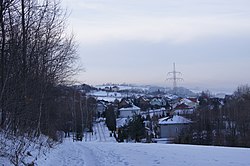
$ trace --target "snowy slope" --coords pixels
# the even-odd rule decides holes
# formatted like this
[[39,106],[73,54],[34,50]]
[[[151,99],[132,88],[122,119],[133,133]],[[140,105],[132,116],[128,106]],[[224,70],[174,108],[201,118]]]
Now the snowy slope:
[[163,166],[167,165],[176,166],[223,166],[250,166],[250,149],[236,148],[211,147],[199,146],[178,145],[160,144],[151,144],[129,143],[111,143],[89,142],[71,142],[67,140],[50,154],[47,158],[47,160],[40,160],[37,165],[55,166],[53,165],[68,166],[68,165],[75,166],[141,166],[139,165],[148,166]]
[[54,149],[46,156],[39,158],[36,165],[47,166],[53,166],[57,165],[64,166],[142,166],[164,166],[168,165],[175,166],[241,166],[250,166],[250,149],[244,148],[209,147],[207,146],[180,145],[168,144],[153,144],[131,143],[115,143],[113,137],[109,137],[109,132],[102,121],[94,126],[94,133],[87,133],[83,142],[73,142],[72,139],[66,139],[65,142]]
[[96,97],[98,101],[99,100],[104,100],[110,102],[114,102],[117,98],[117,100],[121,100],[122,96],[123,97],[121,93],[115,92],[98,91],[91,91],[91,92],[87,94],[87,95]]
[[8,159],[7,157],[0,157],[0,165],[3,166],[7,166],[11,165],[11,163]]

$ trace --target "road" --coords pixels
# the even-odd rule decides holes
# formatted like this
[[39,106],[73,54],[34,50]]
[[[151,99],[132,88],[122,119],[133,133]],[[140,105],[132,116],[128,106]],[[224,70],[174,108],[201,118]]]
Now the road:
[[93,127],[93,132],[86,132],[85,131],[83,140],[86,142],[115,142],[115,140],[112,136],[111,139],[109,135],[110,133],[107,128],[104,122],[98,122],[100,123],[95,123]]

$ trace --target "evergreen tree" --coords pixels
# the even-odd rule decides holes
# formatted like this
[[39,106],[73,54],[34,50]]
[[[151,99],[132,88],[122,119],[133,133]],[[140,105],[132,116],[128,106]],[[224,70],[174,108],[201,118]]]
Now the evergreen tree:
[[142,138],[145,138],[145,127],[142,116],[140,115],[134,115],[132,119],[130,121],[128,125],[128,129],[129,135],[131,138],[132,139],[136,141],[136,142],[140,142]]
[[106,113],[106,123],[109,130],[113,132],[116,130],[116,116],[114,111],[114,107],[111,105],[109,105],[107,109],[105,115]]

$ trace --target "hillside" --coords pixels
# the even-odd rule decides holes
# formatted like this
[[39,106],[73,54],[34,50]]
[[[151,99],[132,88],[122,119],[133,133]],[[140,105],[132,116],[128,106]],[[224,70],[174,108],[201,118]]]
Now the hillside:
[[68,140],[51,152],[51,154],[45,159],[39,161],[38,165],[52,166],[56,165],[67,166],[69,165],[76,166],[137,166],[141,165],[146,166],[162,166],[166,165],[177,166],[189,165],[196,166],[250,166],[250,149],[236,148],[213,147],[181,145],[159,144],[124,143],[112,143],[90,142],[72,142]]
[[[101,122],[94,125],[94,132],[84,133],[84,138],[82,142],[73,142],[72,138],[65,139],[63,143],[50,150],[50,152],[42,153],[39,158],[35,161],[35,165],[40,166],[53,166],[57,165],[64,166],[133,166],[163,166],[167,165],[176,166],[245,166],[250,166],[250,148],[237,148],[223,147],[203,146],[185,145],[165,144],[157,144],[153,143],[149,144],[137,143],[117,143],[113,137],[109,137],[109,132],[103,122]],[[1,166],[7,166],[11,165],[6,158],[0,158]]]
[[95,128],[95,132],[93,135],[89,133],[85,140],[82,142],[74,142],[70,139],[65,140],[63,144],[59,145],[56,149],[52,150],[50,154],[41,158],[37,162],[38,165],[49,166],[57,165],[64,166],[72,165],[70,166],[137,166],[141,165],[146,166],[163,166],[167,165],[176,166],[222,166],[220,165],[227,166],[250,166],[250,149],[244,148],[213,147],[203,146],[184,145],[164,144],[153,144],[131,143],[117,143],[107,135],[109,134],[103,125],[104,124],[97,124]]

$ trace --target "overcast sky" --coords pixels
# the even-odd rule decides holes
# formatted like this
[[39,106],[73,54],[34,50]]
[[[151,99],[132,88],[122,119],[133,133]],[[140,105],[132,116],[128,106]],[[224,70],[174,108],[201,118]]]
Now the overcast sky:
[[168,72],[172,70],[174,61],[176,64],[176,69],[181,72],[184,81],[179,83],[179,86],[191,88],[209,89],[213,91],[233,91],[240,85],[250,83],[250,0],[134,0],[63,0],[63,4],[67,6],[69,12],[71,13],[68,20],[69,25],[68,30],[73,32],[79,45],[79,53],[83,68],[85,68],[85,72],[79,74],[77,78],[79,81],[93,85],[110,82],[115,83],[129,83],[161,85],[170,87],[172,83],[166,80]]

